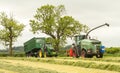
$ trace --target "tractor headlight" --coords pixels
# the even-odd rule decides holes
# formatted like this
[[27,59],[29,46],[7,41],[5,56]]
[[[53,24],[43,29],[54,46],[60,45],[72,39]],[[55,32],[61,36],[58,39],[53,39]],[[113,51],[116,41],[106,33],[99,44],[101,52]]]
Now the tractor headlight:
[[89,49],[88,48],[87,53],[92,53],[92,51],[93,50]]

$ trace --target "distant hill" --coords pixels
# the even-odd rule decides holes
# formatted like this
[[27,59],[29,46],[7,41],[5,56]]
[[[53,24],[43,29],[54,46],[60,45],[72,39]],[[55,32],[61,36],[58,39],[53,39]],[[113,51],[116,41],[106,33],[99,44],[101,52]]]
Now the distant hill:
[[[24,47],[22,46],[15,46],[17,47],[13,47],[13,51],[16,52],[24,52]],[[0,52],[8,52],[8,48],[6,49],[0,49]]]
[[62,49],[62,50],[66,50],[71,48],[72,45],[68,45],[63,48]]
[[13,50],[17,52],[24,52],[24,47],[22,46],[15,46],[17,47],[13,47]]

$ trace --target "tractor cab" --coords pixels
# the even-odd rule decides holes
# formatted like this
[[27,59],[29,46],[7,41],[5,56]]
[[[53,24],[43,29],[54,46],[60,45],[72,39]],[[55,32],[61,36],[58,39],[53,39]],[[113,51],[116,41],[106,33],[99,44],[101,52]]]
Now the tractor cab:
[[46,43],[47,51],[48,56],[57,56],[57,54],[51,43]]

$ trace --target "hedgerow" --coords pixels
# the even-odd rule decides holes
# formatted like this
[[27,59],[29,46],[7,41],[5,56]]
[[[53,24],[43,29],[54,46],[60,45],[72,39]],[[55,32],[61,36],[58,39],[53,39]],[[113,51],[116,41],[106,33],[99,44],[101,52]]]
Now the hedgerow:
[[120,53],[120,48],[114,47],[110,47],[112,48],[107,48],[105,49],[106,53],[111,54]]

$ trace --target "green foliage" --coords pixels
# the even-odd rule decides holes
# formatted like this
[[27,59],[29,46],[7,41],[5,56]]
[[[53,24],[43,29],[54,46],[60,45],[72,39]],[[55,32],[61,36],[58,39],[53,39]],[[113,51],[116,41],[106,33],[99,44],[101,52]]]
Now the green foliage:
[[66,51],[67,50],[63,50],[61,48],[58,53],[58,56],[61,57],[66,57],[67,56]]
[[[9,39],[10,35],[13,37],[13,38],[15,42],[15,40],[19,35],[20,37],[20,34],[24,27],[24,25],[19,23],[12,17],[9,18],[5,13],[1,13],[0,16],[0,25],[3,29],[0,30],[0,35],[1,33],[0,39],[4,41],[6,40],[6,42],[9,42],[10,38]],[[12,32],[13,33],[10,33],[10,29]]]
[[114,48],[110,47],[112,48],[107,48],[105,49],[106,53],[111,54],[113,54],[120,53],[120,48],[112,47]]
[[0,57],[7,57],[9,55],[5,53],[0,53]]
[[12,16],[10,17],[9,17],[3,12],[4,13],[0,13],[0,28],[1,26],[0,33],[0,40],[3,41],[3,42],[6,46],[6,42],[8,42],[9,47],[10,51],[10,55],[12,55],[12,48],[13,42],[18,38],[16,37],[20,36],[22,31],[25,26],[22,24],[17,22]]
[[[75,34],[79,34],[82,30],[86,31],[87,30],[89,29],[85,29],[86,28],[88,27],[86,26],[85,26],[82,24],[78,23],[80,22],[76,20],[72,17],[70,16],[63,16],[63,15],[65,12],[65,7],[62,5],[57,6],[49,5],[44,5],[37,9],[36,13],[34,17],[35,18],[34,20],[30,20],[30,25],[32,29],[33,34],[34,33],[38,33],[41,32],[46,34],[50,36],[54,47],[55,49],[59,49],[62,44],[62,46],[67,42],[65,41],[67,37],[71,37],[75,35]],[[84,26],[84,28],[83,30],[82,27]]]
[[[15,53],[11,56],[16,57],[25,57],[25,54],[23,53]],[[5,52],[3,53],[0,52],[0,57],[9,57],[9,54]]]
[[90,29],[87,25],[83,25],[82,28],[83,32],[87,33],[89,29],[90,31]]

